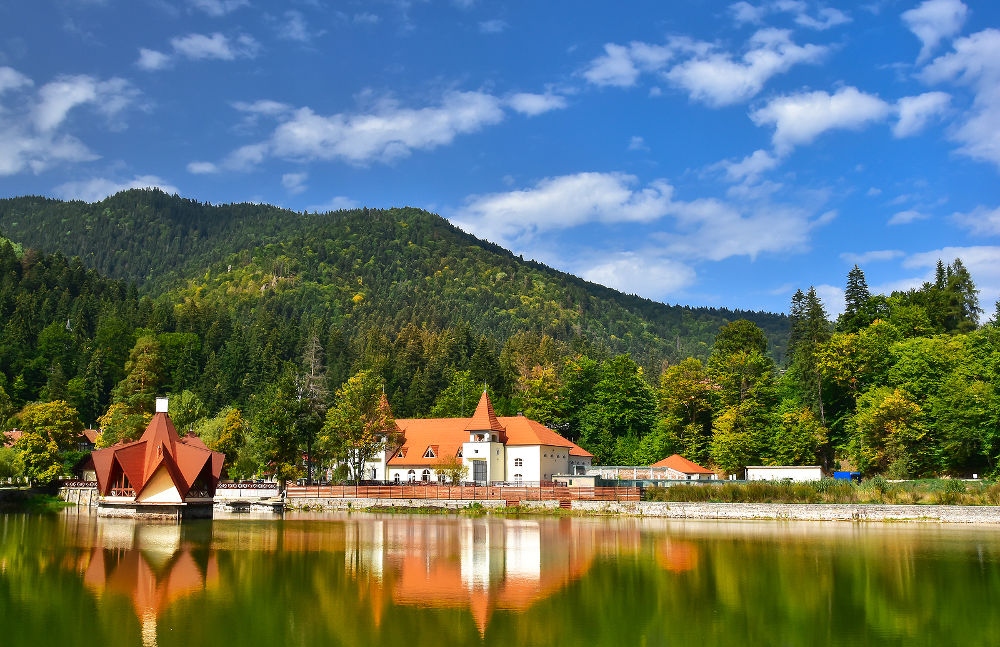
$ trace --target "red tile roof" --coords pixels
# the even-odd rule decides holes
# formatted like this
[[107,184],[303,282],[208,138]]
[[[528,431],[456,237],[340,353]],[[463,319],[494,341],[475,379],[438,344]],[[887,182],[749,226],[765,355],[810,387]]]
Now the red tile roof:
[[183,499],[200,475],[204,474],[209,491],[213,492],[220,477],[224,457],[222,453],[210,451],[200,439],[189,435],[183,439],[179,437],[167,413],[156,413],[139,440],[93,451],[92,455],[97,476],[99,490],[105,497],[109,494],[114,478],[115,466],[120,467],[138,496],[159,467],[163,466],[167,471]]
[[3,433],[3,446],[9,447],[14,445],[17,441],[23,434],[22,430],[15,429],[11,430]]
[[81,434],[82,437],[86,438],[87,441],[95,445],[99,436],[99,431],[95,429],[84,429]]
[[505,428],[500,422],[494,412],[488,393],[484,390],[475,412],[468,422],[464,429],[466,431],[483,431],[490,430],[500,432],[504,432]]
[[[405,440],[402,448],[405,455],[399,458],[397,449],[387,463],[394,466],[432,466],[443,460],[455,457],[463,444],[469,440],[468,418],[429,418],[425,419],[397,419],[396,423],[404,434]],[[569,448],[570,456],[593,457],[590,453],[548,428],[523,416],[499,417],[493,416],[506,431],[506,444],[510,446],[541,445]],[[438,447],[437,458],[423,458],[428,445]]]
[[676,454],[671,456],[651,465],[651,467],[666,467],[685,474],[711,474],[715,472],[700,466],[695,463]]

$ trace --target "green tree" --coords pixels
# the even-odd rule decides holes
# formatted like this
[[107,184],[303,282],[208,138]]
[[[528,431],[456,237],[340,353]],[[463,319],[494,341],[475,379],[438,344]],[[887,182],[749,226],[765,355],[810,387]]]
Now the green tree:
[[770,448],[764,462],[773,465],[815,465],[821,448],[826,441],[826,430],[808,407],[796,407],[792,405],[781,412],[770,441]]
[[83,429],[76,409],[63,400],[44,403],[35,403],[27,405],[18,415],[21,427],[24,431],[38,434],[47,441],[55,442],[59,451],[64,451],[73,448]]
[[870,309],[871,296],[863,271],[856,265],[848,272],[845,293],[845,309],[838,319],[838,330],[848,333],[855,332],[869,325],[873,320]]
[[25,432],[17,441],[14,446],[16,454],[16,470],[33,484],[47,484],[61,476],[63,467],[59,454],[59,447],[55,441],[47,439],[37,432]]
[[766,435],[769,425],[768,417],[753,402],[728,408],[717,420],[710,450],[713,463],[729,474],[734,474],[748,465],[759,464],[766,445]]
[[301,453],[296,425],[296,413],[299,403],[294,371],[288,367],[275,382],[252,399],[253,420],[252,429],[248,439],[250,446],[248,455],[253,457],[258,465],[278,481],[280,490],[284,490],[288,480],[293,480],[302,475]]
[[903,478],[921,475],[926,467],[922,453],[928,449],[924,443],[927,434],[921,407],[902,390],[885,387],[878,387],[866,392],[859,400],[858,409],[849,425],[851,458],[863,473],[887,473],[894,477]]
[[369,371],[359,371],[337,390],[334,406],[328,411],[317,441],[327,455],[337,456],[350,465],[353,478],[357,481],[363,479],[364,464],[383,452],[396,447],[401,443],[401,435],[381,390],[381,382],[378,376]]
[[559,380],[559,376],[553,368],[536,365],[528,374],[519,380],[515,402],[519,411],[529,418],[551,427],[560,427],[564,416],[561,398],[562,385]]
[[[477,384],[473,378],[470,371],[455,371],[452,376],[447,387],[437,398],[430,412],[430,416],[436,418],[469,417],[474,411],[482,390],[482,383]],[[491,387],[487,385],[486,389],[492,399],[494,396]]]

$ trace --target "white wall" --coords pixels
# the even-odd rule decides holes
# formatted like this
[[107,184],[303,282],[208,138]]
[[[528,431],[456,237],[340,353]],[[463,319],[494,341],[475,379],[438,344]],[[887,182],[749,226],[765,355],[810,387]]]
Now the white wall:
[[[536,445],[529,445],[525,446],[507,446],[506,475],[504,479],[509,482],[515,481],[515,474],[522,474],[522,481],[533,482],[540,480],[540,460],[541,454],[540,447]],[[520,459],[524,462],[522,466],[515,466],[516,459]]]
[[178,491],[165,467],[162,464],[154,473],[152,477],[147,483],[141,494],[137,499],[138,502],[165,503],[181,503],[182,500]]
[[800,482],[805,481],[817,481],[822,479],[823,475],[821,467],[817,466],[795,467],[789,466],[747,466],[747,480],[771,480],[775,481],[788,480]]

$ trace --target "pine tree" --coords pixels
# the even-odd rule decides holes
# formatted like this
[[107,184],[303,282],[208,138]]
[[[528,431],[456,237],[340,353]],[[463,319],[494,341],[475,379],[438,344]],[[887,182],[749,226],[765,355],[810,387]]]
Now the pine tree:
[[867,308],[871,295],[863,271],[856,264],[848,274],[845,295],[845,309],[839,320],[839,329],[844,332],[855,332],[871,323],[871,317]]

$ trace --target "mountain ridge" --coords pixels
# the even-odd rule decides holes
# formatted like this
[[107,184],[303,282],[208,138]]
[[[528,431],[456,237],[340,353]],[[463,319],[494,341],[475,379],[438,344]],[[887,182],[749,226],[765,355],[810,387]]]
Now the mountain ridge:
[[786,315],[746,310],[669,305],[602,286],[532,260],[525,260],[500,246],[463,231],[440,216],[414,207],[344,210],[321,213],[300,213],[266,204],[244,203],[213,205],[151,189],[131,189],[94,203],[28,196],[0,200],[0,232],[29,248],[81,257],[84,264],[106,276],[135,283],[147,295],[180,301],[198,297],[247,311],[271,300],[284,309],[345,323],[380,321],[398,329],[407,324],[448,326],[463,321],[475,332],[505,338],[525,329],[565,340],[581,337],[606,345],[610,352],[629,352],[650,369],[665,361],[677,361],[689,355],[706,357],[718,326],[736,319],[750,319],[766,331],[774,358],[782,359],[788,331]]

